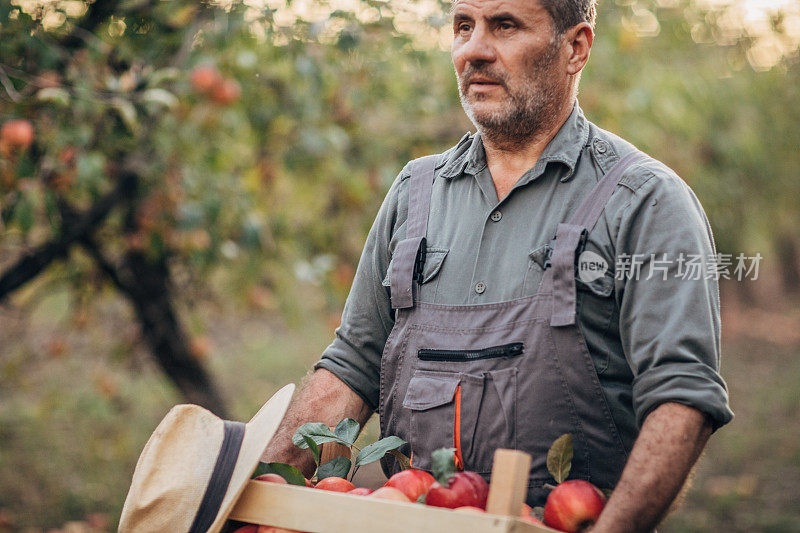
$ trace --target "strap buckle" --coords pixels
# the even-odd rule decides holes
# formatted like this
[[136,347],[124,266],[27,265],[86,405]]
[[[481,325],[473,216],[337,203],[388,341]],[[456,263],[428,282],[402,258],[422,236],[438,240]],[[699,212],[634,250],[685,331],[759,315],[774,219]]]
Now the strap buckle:
[[426,239],[422,237],[415,261],[413,275],[414,280],[421,284],[423,280],[423,274],[424,266],[426,259]]
[[[581,233],[579,242],[575,252],[575,266],[577,267],[579,256],[584,250],[588,235],[588,231],[585,227]],[[551,258],[555,248],[556,236],[554,235],[549,244],[548,247],[544,262],[544,270],[552,266]]]

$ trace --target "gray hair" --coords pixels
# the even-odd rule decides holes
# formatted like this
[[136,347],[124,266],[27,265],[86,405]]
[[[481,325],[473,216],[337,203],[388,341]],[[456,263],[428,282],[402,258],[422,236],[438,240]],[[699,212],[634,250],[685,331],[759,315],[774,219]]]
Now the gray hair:
[[587,22],[594,28],[596,16],[596,0],[538,0],[541,6],[545,8],[553,21],[556,32],[559,35],[563,34],[566,30],[582,22]]

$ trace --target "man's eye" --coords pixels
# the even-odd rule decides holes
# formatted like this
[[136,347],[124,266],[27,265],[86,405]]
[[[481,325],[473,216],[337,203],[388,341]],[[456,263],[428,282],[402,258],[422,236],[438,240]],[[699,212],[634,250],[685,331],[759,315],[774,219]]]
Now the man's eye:
[[457,26],[457,28],[458,32],[463,33],[463,32],[467,32],[471,30],[471,26],[467,23],[462,23]]
[[509,30],[514,28],[514,24],[510,22],[501,22],[498,24],[498,28],[502,30]]

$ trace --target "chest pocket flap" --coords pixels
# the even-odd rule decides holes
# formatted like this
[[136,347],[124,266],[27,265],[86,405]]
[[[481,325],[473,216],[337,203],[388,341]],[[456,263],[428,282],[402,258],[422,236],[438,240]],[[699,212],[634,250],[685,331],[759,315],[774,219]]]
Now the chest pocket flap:
[[[426,248],[426,258],[423,270],[423,277],[422,284],[426,283],[432,279],[437,275],[441,268],[445,258],[449,250],[442,248]],[[393,258],[387,269],[386,277],[382,281],[382,285],[385,287],[390,287],[391,285],[390,281],[391,277],[392,265],[394,260]]]
[[[612,293],[614,286],[614,272],[609,266],[601,277],[589,281],[585,281],[581,278],[576,268],[575,278],[577,283],[577,287],[589,290],[596,295],[602,297],[607,297]],[[544,270],[545,263],[550,252],[550,244],[544,244],[531,251],[529,254],[530,259],[538,266],[540,270]]]
[[445,405],[453,401],[456,389],[461,380],[460,374],[430,372],[418,370],[410,381],[403,403],[403,408],[414,410],[425,410]]

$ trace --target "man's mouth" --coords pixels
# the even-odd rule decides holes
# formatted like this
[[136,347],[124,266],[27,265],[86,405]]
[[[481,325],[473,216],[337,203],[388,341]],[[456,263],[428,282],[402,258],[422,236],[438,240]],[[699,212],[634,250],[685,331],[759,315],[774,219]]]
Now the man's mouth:
[[469,84],[471,86],[475,85],[476,86],[487,86],[485,87],[493,86],[497,86],[502,85],[501,82],[494,80],[486,78],[475,77],[475,78],[470,79]]

